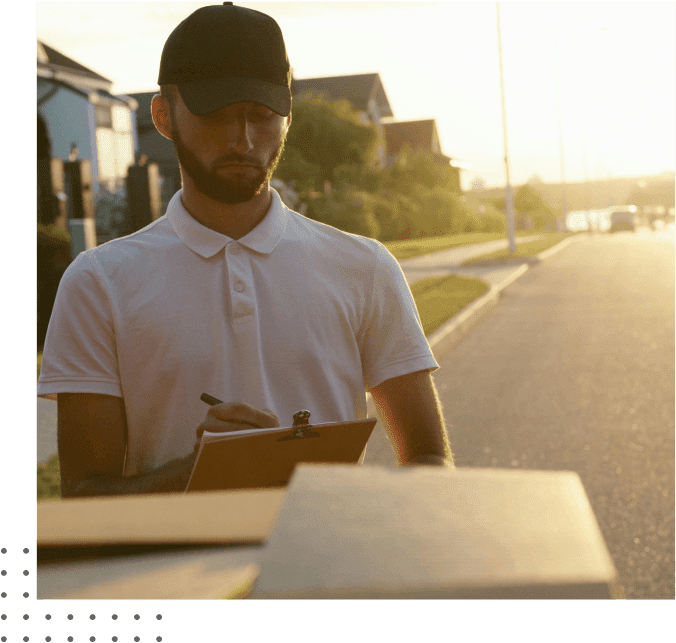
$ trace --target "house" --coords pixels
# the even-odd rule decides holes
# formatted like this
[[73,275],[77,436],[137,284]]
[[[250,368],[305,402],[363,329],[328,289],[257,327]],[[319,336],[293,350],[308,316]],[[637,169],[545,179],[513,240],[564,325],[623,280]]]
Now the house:
[[152,97],[159,91],[146,92],[129,94],[138,104],[138,109],[136,113],[137,123],[138,148],[137,150],[139,158],[145,155],[148,163],[157,163],[162,183],[161,190],[161,211],[164,213],[171,197],[180,189],[181,185],[179,166],[172,142],[161,135],[156,129],[152,119],[151,110]]
[[378,125],[383,117],[394,117],[382,82],[378,73],[354,75],[299,79],[292,78],[291,89],[292,95],[300,97],[306,94],[321,95],[330,100],[348,100],[357,111],[361,112],[364,122],[372,122]]
[[[376,125],[382,142],[384,139],[384,133],[381,119],[395,116],[394,115],[378,72],[354,75],[299,79],[292,78],[291,88],[292,96],[300,98],[305,95],[321,96],[329,100],[347,100],[360,114],[362,120],[365,124],[372,123]],[[385,162],[386,149],[383,143],[379,148],[381,163]]]
[[[37,153],[43,157],[68,161],[87,160],[85,182],[91,191],[91,201],[96,203],[96,233],[105,237],[110,215],[109,209],[97,207],[100,196],[114,194],[123,187],[128,167],[135,163],[136,137],[136,116],[137,102],[130,97],[113,95],[110,91],[113,82],[77,62],[43,42],[37,41],[37,115],[40,146]],[[74,208],[75,198],[69,200],[68,208]],[[70,212],[69,218],[78,218],[77,213]]]
[[406,144],[413,150],[423,149],[431,153],[433,159],[438,163],[444,165],[450,165],[454,174],[454,185],[456,193],[461,193],[460,174],[460,169],[467,169],[468,166],[443,154],[440,143],[435,121],[434,119],[402,122],[391,122],[383,124],[386,150],[386,164],[390,164]]

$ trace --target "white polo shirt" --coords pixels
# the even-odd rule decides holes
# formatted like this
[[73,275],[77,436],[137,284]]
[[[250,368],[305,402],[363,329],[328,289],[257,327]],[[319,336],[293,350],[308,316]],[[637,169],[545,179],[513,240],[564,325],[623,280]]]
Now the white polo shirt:
[[274,410],[283,426],[291,424],[294,412],[308,408],[313,423],[366,418],[366,391],[385,380],[411,372],[438,367],[423,332],[415,305],[399,264],[379,241],[346,233],[288,210],[274,190],[272,204],[261,224],[237,241],[201,225],[183,208],[180,190],[172,199],[165,215],[140,231],[77,255],[61,280],[45,342],[37,395],[45,397],[64,392],[96,393],[124,397],[128,429],[128,444],[124,475],[141,474],[192,451],[196,430],[209,408],[199,397],[204,392],[227,402],[243,402],[257,408]]

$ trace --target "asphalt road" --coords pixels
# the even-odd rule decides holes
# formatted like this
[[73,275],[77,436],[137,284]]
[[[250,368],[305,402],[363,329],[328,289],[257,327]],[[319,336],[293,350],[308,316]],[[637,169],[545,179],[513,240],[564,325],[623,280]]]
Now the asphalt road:
[[590,235],[532,269],[504,291],[500,303],[442,360],[436,378],[458,467],[489,467],[575,471],[580,475],[617,568],[626,597],[674,599],[674,227],[663,231]]

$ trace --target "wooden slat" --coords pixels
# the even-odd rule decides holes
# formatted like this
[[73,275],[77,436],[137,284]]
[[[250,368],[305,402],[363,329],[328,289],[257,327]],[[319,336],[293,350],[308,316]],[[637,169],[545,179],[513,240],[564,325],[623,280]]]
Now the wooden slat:
[[283,489],[212,492],[185,494],[159,494],[155,495],[45,501],[38,503],[37,528],[37,543],[38,547],[161,544],[205,545],[209,544],[262,543],[270,534],[285,494]]

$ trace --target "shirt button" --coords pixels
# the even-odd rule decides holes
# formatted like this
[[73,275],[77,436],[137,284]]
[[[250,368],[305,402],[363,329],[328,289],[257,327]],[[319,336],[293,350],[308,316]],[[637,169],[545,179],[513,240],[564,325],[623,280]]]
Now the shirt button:
[[242,282],[237,282],[234,287],[237,292],[241,292],[243,291],[245,286],[244,285]]
[[230,252],[235,255],[239,253],[239,248],[238,244],[231,244],[230,247]]

